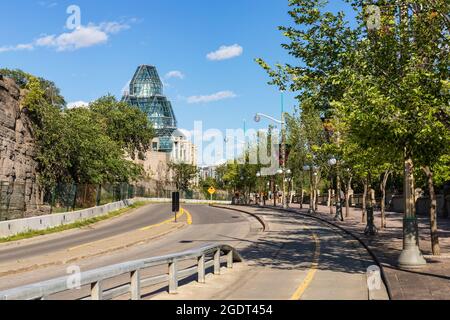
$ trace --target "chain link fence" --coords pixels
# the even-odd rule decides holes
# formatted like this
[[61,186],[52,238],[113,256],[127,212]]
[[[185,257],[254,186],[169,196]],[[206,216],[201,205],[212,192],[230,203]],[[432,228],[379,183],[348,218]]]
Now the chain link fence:
[[[171,198],[173,190],[169,190],[159,187],[153,187],[146,185],[124,183],[95,185],[91,184],[58,184],[54,189],[49,192],[44,193],[37,184],[10,182],[0,182],[0,221],[18,219],[48,214],[74,211],[99,206],[118,201],[129,199],[136,197],[151,198]],[[180,195],[182,199],[210,200],[210,198],[206,198],[203,192],[191,190],[193,191],[182,191]],[[230,200],[231,196],[225,192],[219,192],[213,196],[213,200]]]

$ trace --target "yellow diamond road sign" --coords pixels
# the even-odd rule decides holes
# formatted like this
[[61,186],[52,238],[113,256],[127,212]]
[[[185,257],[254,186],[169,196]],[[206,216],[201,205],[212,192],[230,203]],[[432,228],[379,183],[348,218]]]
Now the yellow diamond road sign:
[[216,193],[216,189],[215,188],[211,186],[208,190],[208,192],[212,195]]

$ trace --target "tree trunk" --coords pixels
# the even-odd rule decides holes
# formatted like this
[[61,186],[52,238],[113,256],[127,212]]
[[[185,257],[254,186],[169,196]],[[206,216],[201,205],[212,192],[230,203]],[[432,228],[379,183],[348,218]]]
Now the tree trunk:
[[365,179],[363,181],[364,186],[364,190],[362,202],[362,222],[365,223],[366,221],[366,217],[367,201],[368,185],[368,181],[369,180]]
[[350,177],[347,183],[346,191],[345,195],[346,207],[346,215],[345,213],[346,218],[349,218],[350,216],[349,210],[350,208],[350,194],[352,179],[352,177]]
[[385,211],[386,193],[386,189],[387,181],[391,172],[392,171],[388,170],[386,171],[385,171],[382,182],[380,186],[381,192],[382,192],[381,209],[381,229],[387,228],[386,227],[386,218]]
[[435,193],[433,179],[433,173],[428,165],[422,168],[426,175],[428,180],[429,193],[430,199],[430,223],[431,243],[432,251],[433,255],[438,256],[440,255],[440,251],[439,238],[437,222],[437,214],[436,210],[437,204],[436,194]]
[[302,186],[301,192],[300,205],[300,209],[303,209],[304,193],[304,190]]

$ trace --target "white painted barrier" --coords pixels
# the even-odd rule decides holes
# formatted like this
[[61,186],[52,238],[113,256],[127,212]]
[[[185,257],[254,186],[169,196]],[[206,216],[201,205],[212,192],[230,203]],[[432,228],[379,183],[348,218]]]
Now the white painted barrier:
[[[31,231],[38,231],[56,227],[105,215],[109,213],[129,206],[137,202],[145,201],[157,203],[171,203],[172,199],[160,198],[134,198],[87,209],[77,211],[39,216],[27,218],[0,222],[0,238],[4,238]],[[232,202],[222,201],[217,201],[209,202],[205,200],[181,200],[182,203],[191,204],[213,203],[218,204],[229,204]]]

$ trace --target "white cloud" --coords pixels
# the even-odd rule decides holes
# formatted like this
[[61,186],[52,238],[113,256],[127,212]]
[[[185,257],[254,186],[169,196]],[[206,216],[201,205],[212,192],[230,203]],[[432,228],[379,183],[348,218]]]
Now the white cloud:
[[103,24],[99,26],[91,25],[86,27],[84,26],[78,28],[71,32],[61,34],[57,36],[53,35],[45,36],[40,38],[35,41],[36,46],[47,47],[54,47],[58,51],[73,51],[81,48],[85,48],[106,43],[108,41],[109,37],[108,33],[118,32],[120,28],[119,26],[108,24]]
[[50,8],[52,8],[58,5],[58,3],[57,2],[45,1],[39,1],[38,4],[43,7]]
[[81,108],[85,108],[89,106],[89,103],[84,101],[75,101],[77,102],[72,102],[67,104],[67,109]]
[[240,45],[236,44],[235,44],[231,46],[222,46],[216,51],[207,54],[207,59],[213,61],[219,61],[234,58],[242,55],[243,53],[243,49]]
[[110,35],[116,34],[131,27],[127,24],[116,22],[106,22],[96,25],[91,23],[86,26],[82,26],[70,32],[63,33],[58,35],[46,35],[36,39],[33,43],[14,46],[8,46],[0,47],[0,53],[4,52],[24,50],[31,50],[37,47],[43,47],[54,48],[58,51],[73,51],[78,49],[85,48],[107,43]]
[[165,76],[166,79],[176,78],[181,79],[181,80],[185,78],[185,75],[180,71],[175,70],[173,71],[168,72]]
[[[104,31],[105,33],[110,34],[116,34],[124,30],[126,30],[130,28],[131,27],[127,24],[125,24],[117,22],[104,22],[99,25],[99,29]],[[94,26],[95,28],[95,25],[91,25]]]
[[209,95],[193,96],[187,98],[187,102],[190,104],[205,103],[213,102],[237,97],[237,96],[234,92],[230,91],[221,91],[214,94]]
[[0,53],[6,52],[19,51],[23,51],[27,50],[29,51],[34,49],[33,45],[31,44],[18,44],[20,45],[12,46],[6,46],[0,47]]

